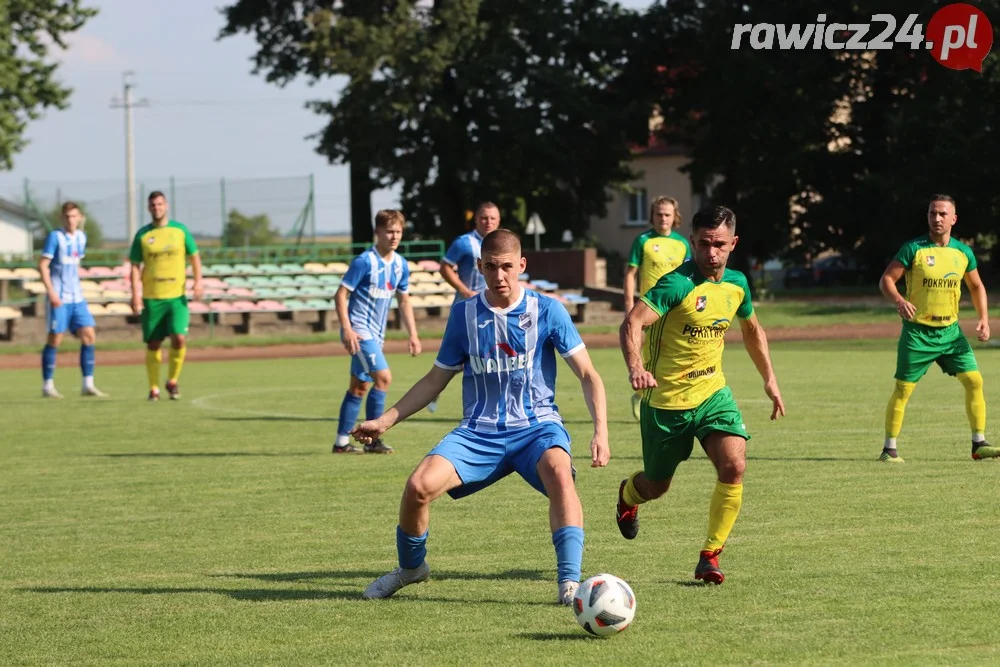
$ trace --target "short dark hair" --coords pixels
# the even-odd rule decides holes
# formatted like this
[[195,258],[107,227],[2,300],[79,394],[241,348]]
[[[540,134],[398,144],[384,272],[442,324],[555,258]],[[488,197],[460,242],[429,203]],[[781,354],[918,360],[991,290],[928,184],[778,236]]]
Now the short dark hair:
[[933,194],[930,199],[928,203],[928,209],[932,203],[940,201],[951,203],[953,207],[957,210],[957,206],[954,198],[949,195],[945,194]]
[[481,244],[481,254],[498,254],[510,252],[516,252],[519,256],[521,253],[521,245],[520,238],[515,232],[505,229],[497,229],[486,235]]
[[480,212],[484,209],[496,209],[499,213],[499,208],[496,204],[491,201],[483,201],[478,203],[475,209],[475,215],[478,216]]
[[724,206],[712,206],[700,210],[692,217],[692,231],[696,231],[700,229],[716,229],[721,226],[725,226],[735,233],[736,225],[736,217],[733,211]]
[[62,205],[61,210],[61,215],[67,215],[70,211],[75,210],[82,212],[79,205],[75,202],[71,201],[67,201]]
[[151,202],[156,199],[159,198],[167,199],[165,195],[162,191],[155,190],[150,193],[147,199],[147,202]]

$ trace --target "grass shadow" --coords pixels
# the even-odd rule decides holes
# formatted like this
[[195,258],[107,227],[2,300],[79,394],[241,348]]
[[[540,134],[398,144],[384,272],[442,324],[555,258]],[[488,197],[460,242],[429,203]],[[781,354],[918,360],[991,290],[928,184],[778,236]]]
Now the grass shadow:
[[236,422],[337,422],[339,418],[333,417],[319,417],[279,415],[263,415],[259,416],[233,417],[213,417],[213,421]]
[[[331,579],[357,579],[372,580],[385,574],[384,570],[326,570],[322,571],[311,571],[276,573],[221,573],[207,575],[214,578],[235,578],[274,582],[289,582]],[[443,570],[431,570],[431,580],[508,580],[547,581],[554,580],[551,575],[538,570],[509,570],[497,573],[478,573]]]
[[524,639],[528,639],[536,641],[551,641],[574,640],[580,640],[589,641],[595,639],[593,636],[580,632],[551,633],[536,632],[532,633],[521,633],[514,636]]
[[84,587],[38,587],[18,589],[22,591],[46,594],[82,593],[87,594],[128,594],[151,595],[200,594],[224,595],[239,601],[262,602],[335,599],[360,599],[360,591],[352,590],[331,591],[327,590],[271,589],[237,589],[186,587],[129,587],[123,588],[82,586]]
[[797,462],[878,462],[877,457],[867,458],[845,457],[796,457],[792,456],[786,457],[765,457],[749,455],[745,458],[749,461]]
[[95,454],[90,456],[109,458],[215,458],[238,457],[295,457],[314,456],[318,452],[150,452],[146,453],[140,452],[126,453]]

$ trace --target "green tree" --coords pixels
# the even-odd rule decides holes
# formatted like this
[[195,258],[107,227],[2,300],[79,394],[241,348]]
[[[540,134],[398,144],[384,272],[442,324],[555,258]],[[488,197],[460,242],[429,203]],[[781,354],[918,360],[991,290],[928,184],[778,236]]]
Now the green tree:
[[280,232],[271,226],[270,218],[265,214],[256,215],[251,217],[244,215],[234,208],[229,214],[223,233],[223,245],[229,247],[256,246],[270,245],[276,243],[280,237]]
[[222,36],[251,31],[257,39],[256,70],[280,85],[301,74],[313,81],[342,74],[348,81],[337,101],[318,101],[309,105],[330,122],[318,135],[318,151],[333,161],[352,165],[352,227],[356,241],[371,238],[371,215],[359,218],[354,205],[356,193],[368,201],[372,186],[401,185],[404,207],[418,231],[450,237],[465,229],[464,211],[481,199],[492,199],[509,212],[522,197],[556,229],[585,227],[591,215],[605,211],[606,187],[632,176],[624,164],[630,140],[646,141],[650,91],[627,76],[628,55],[638,42],[640,16],[603,0],[544,0],[528,3],[502,0],[348,1],[334,5],[316,0],[280,3],[263,0],[240,0],[223,11],[227,21]]
[[66,109],[72,89],[61,84],[56,76],[58,65],[48,56],[51,45],[66,48],[66,36],[82,27],[86,21],[97,13],[96,9],[83,7],[81,0],[1,0],[0,5],[0,115],[0,169],[8,170],[13,168],[14,156],[29,143],[24,135],[29,121],[37,119],[45,108]]
[[[686,147],[691,158],[687,168],[694,185],[711,200],[735,208],[743,231],[737,251],[762,257],[812,255],[827,248],[859,254],[876,274],[903,240],[921,234],[929,194],[942,191],[957,198],[961,215],[955,235],[972,238],[993,228],[1000,211],[1000,169],[993,157],[1000,146],[1000,129],[994,121],[1000,97],[1000,64],[995,56],[987,58],[982,74],[947,69],[935,62],[925,48],[911,50],[906,42],[880,51],[750,49],[746,35],[741,50],[731,49],[734,24],[815,24],[819,14],[827,14],[829,22],[870,23],[872,14],[886,12],[902,20],[917,12],[917,24],[925,26],[942,2],[866,1],[847,6],[831,15],[829,6],[815,0],[780,0],[762,5],[731,0],[674,0],[654,5],[648,13],[643,58],[659,64],[653,87],[659,91],[665,138]],[[978,6],[990,16],[1000,11],[1000,2],[991,0]]]

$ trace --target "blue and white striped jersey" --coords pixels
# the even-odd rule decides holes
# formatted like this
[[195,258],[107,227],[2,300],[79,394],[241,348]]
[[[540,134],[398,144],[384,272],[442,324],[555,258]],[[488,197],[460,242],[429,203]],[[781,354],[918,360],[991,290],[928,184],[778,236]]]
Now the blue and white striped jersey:
[[[478,267],[477,262],[481,257],[481,244],[483,239],[475,229],[456,238],[449,247],[444,257],[444,262],[455,267],[460,280],[473,291],[478,293],[484,290],[486,286],[485,279]],[[466,298],[456,293],[455,303]]]
[[64,228],[51,231],[48,235],[44,244],[41,255],[51,260],[49,267],[53,287],[60,300],[64,303],[73,303],[85,301],[83,294],[79,272],[80,262],[85,255],[87,239],[86,235],[83,231],[78,229],[72,234],[67,233]]
[[348,302],[348,317],[352,328],[361,340],[373,339],[380,342],[384,341],[385,329],[394,293],[407,293],[409,271],[407,263],[403,257],[394,251],[388,259],[383,259],[374,246],[353,259],[341,283],[351,293]]
[[554,299],[530,290],[522,290],[520,298],[510,308],[502,309],[490,307],[483,293],[453,305],[435,365],[447,370],[463,370],[463,420],[459,426],[482,432],[501,432],[524,428],[540,422],[562,422],[554,401],[556,370],[555,351],[565,358],[582,350],[585,346],[565,307]]

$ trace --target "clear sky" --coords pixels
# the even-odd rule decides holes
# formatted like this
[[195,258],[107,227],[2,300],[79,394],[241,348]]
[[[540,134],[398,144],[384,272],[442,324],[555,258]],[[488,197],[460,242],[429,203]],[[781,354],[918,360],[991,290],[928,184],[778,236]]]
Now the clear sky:
[[[314,151],[315,141],[304,138],[323,127],[323,119],[302,107],[305,100],[336,97],[338,84],[327,80],[312,87],[298,80],[281,89],[250,73],[255,42],[247,35],[215,40],[223,22],[217,7],[225,3],[202,0],[90,0],[101,12],[70,38],[70,50],[56,55],[63,63],[58,76],[74,89],[69,110],[51,111],[28,127],[29,146],[16,157],[13,171],[0,173],[0,197],[20,201],[25,178],[41,198],[54,199],[57,187],[61,196],[96,202],[92,207],[111,236],[123,236],[123,204],[125,160],[124,111],[111,108],[112,98],[122,96],[122,71],[134,70],[135,97],[148,99],[149,107],[134,110],[136,174],[146,189],[168,189],[168,176],[176,177],[178,194],[173,215],[182,221],[196,199],[202,208],[220,209],[219,178],[227,178],[227,207],[237,206],[247,214],[269,211],[285,228],[305,202],[306,181],[246,182],[242,180],[315,176],[317,229],[327,231],[349,230],[349,196],[347,168],[330,165]],[[379,191],[372,196],[375,209],[396,204],[393,191]],[[650,0],[622,0],[624,7],[644,8]]]

